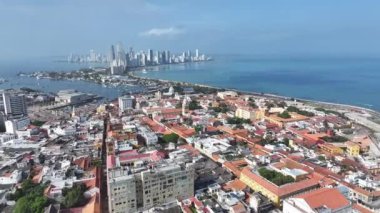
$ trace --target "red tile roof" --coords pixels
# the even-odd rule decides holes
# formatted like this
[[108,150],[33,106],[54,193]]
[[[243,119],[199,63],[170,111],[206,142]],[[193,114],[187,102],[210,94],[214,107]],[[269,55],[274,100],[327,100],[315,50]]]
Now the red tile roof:
[[300,198],[302,199],[313,209],[320,207],[325,206],[333,210],[340,209],[350,205],[350,202],[342,195],[338,189],[334,188],[322,188],[311,192],[296,196],[295,198]]
[[355,204],[351,207],[354,207],[352,208],[360,212],[361,213],[372,213],[374,212],[370,210],[361,205],[356,203],[357,204]]
[[225,184],[223,187],[225,190],[242,191],[243,190],[247,187],[247,185],[238,179],[235,179]]

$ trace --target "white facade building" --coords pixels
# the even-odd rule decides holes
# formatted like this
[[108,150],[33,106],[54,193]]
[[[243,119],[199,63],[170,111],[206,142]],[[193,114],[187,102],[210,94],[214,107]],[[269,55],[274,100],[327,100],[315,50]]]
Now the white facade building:
[[121,113],[128,109],[133,109],[135,104],[135,97],[133,96],[122,96],[124,97],[120,97],[118,98],[119,108],[119,112]]
[[1,134],[0,135],[0,144],[5,143],[3,142],[8,142],[8,141],[16,139],[18,137],[14,134],[7,133],[3,133]]
[[11,134],[15,134],[17,130],[23,130],[27,128],[30,123],[30,119],[27,117],[22,117],[22,118],[10,120],[5,121],[6,132]]
[[158,140],[158,138],[156,134],[145,127],[140,127],[139,129],[139,133],[144,139],[147,146],[149,146],[157,144]]
[[192,164],[186,164],[180,165],[176,162],[170,161],[161,162],[155,166],[148,166],[141,160],[137,160],[132,163],[129,163],[130,166],[120,166],[118,158],[115,158],[115,167],[110,169],[108,164],[108,174],[107,176],[109,204],[109,212],[114,213],[125,213],[143,211],[159,205],[175,201],[177,199],[184,199],[192,197],[194,194],[194,169]]

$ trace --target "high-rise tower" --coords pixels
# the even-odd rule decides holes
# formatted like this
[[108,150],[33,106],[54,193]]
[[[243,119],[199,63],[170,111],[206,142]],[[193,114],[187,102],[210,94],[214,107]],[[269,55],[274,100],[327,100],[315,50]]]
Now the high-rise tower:
[[25,99],[26,98],[22,95],[12,94],[8,92],[2,91],[0,92],[1,96],[1,100],[0,105],[1,105],[0,110],[3,111],[7,118],[8,117],[22,117],[27,115],[27,107]]

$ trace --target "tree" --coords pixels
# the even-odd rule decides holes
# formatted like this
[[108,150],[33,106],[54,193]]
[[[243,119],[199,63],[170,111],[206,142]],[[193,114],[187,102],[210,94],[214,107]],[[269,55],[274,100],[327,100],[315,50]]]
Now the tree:
[[32,212],[43,212],[44,210],[44,208],[48,202],[47,198],[43,196],[37,196],[39,197],[35,197],[34,201],[31,203],[30,208]]
[[189,104],[188,108],[190,109],[188,110],[193,110],[200,109],[203,107],[199,106],[198,102],[196,100],[192,100]]
[[289,106],[287,109],[287,111],[291,112],[295,112],[301,115],[303,115],[309,117],[313,117],[315,114],[311,112],[303,110],[298,109],[298,108],[293,106]]
[[237,117],[233,117],[231,118],[227,118],[227,123],[230,124],[237,124],[235,125],[242,124],[247,123],[247,124],[251,123],[251,120],[249,119],[245,119]]
[[169,134],[167,134],[162,137],[162,139],[165,140],[163,141],[167,143],[174,142],[172,143],[177,143],[178,141],[179,136],[177,134],[173,133]]
[[291,118],[291,116],[288,111],[285,110],[284,112],[278,114],[278,117],[286,119]]
[[17,201],[15,206],[14,213],[23,213],[30,212],[29,207],[29,203],[27,197],[23,197],[21,198]]
[[45,196],[44,198],[43,192],[47,185],[48,184],[33,184],[33,182],[29,179],[28,179],[21,184],[22,188],[21,189],[17,189],[13,197],[17,200],[14,211],[16,213],[42,213],[44,209],[44,207],[48,206],[50,202],[49,201]]
[[322,137],[321,139],[327,142],[345,142],[349,140],[348,138],[342,136],[338,136],[336,135],[334,136],[330,136],[332,137],[326,136]]
[[193,128],[195,129],[195,133],[196,131],[197,133],[202,131],[203,130],[203,126],[201,125],[197,125]]
[[75,184],[72,188],[68,189],[65,189],[64,194],[64,199],[62,204],[67,208],[70,208],[82,206],[87,202],[84,196],[84,193],[87,189],[85,185],[83,184]]
[[289,183],[296,181],[290,176],[286,176],[279,172],[272,170],[270,170],[264,167],[263,167],[258,170],[258,171],[260,175],[268,180],[273,183],[279,186]]

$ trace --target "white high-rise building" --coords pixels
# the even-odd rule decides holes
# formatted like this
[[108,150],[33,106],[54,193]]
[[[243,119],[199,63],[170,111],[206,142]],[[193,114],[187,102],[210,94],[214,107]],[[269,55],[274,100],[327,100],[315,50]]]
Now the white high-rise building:
[[119,112],[121,113],[128,109],[133,109],[135,105],[135,97],[133,96],[123,96],[118,98],[119,108]]
[[2,111],[6,116],[7,117],[22,117],[27,115],[27,107],[25,99],[26,98],[22,95],[13,94],[3,91],[1,92],[0,111]]
[[88,61],[92,62],[96,62],[97,60],[97,56],[94,50],[92,48],[90,51],[90,56],[89,54],[90,60]]
[[153,163],[147,163],[152,160],[141,157],[137,157],[133,160],[128,160],[128,163],[123,163],[124,159],[121,157],[108,156],[107,163],[107,177],[109,209],[109,213],[129,213],[147,210],[153,207],[178,200],[190,198],[194,195],[194,168],[192,163],[181,163],[169,160]]
[[[115,58],[111,61],[110,62],[111,74],[114,75],[122,74],[125,71],[127,67],[127,61],[126,54],[121,43],[120,43],[116,45],[116,49],[113,48],[113,46],[111,46],[111,51],[110,58]],[[111,52],[114,51],[113,53]]]

